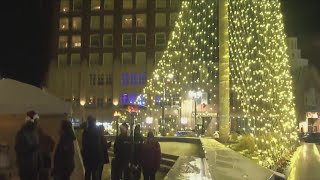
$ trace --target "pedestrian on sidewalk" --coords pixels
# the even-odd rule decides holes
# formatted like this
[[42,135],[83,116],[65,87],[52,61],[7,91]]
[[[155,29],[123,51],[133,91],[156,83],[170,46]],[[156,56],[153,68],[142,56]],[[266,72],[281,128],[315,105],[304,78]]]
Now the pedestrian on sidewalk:
[[143,142],[144,139],[141,133],[141,128],[140,124],[137,124],[134,129],[133,137],[130,138],[133,138],[133,143],[134,141],[133,147],[133,151],[131,159],[131,168],[130,168],[132,172],[131,172],[133,177],[132,178],[132,179],[137,180],[139,180],[141,176],[141,157],[140,159],[141,153],[141,149]]
[[105,129],[103,125],[101,125],[98,127],[101,137],[101,142],[102,146],[103,158],[101,165],[100,163],[98,179],[101,180],[102,178],[103,169],[105,164],[109,164],[109,159],[108,150],[111,146],[111,142],[109,143],[108,144],[107,140],[104,135],[105,133]]
[[87,119],[87,127],[84,131],[82,137],[82,149],[83,161],[85,169],[85,180],[98,180],[99,173],[99,169],[103,160],[103,158],[101,134],[96,126],[96,120],[94,117],[90,116]]
[[37,122],[39,118],[39,115],[34,111],[29,111],[28,113],[27,111],[26,121],[25,123],[18,132],[16,136],[15,147],[17,162],[18,169],[20,178],[20,180],[38,180],[41,161],[40,151],[39,144],[39,136],[37,128]]
[[11,173],[12,167],[11,160],[9,154],[9,146],[7,142],[3,141],[1,142],[0,143],[0,179],[3,180],[9,180]]
[[130,138],[128,135],[128,125],[124,122],[120,127],[120,135],[116,137],[114,145],[114,154],[115,158],[112,160],[111,167],[112,165],[111,178],[113,180],[128,180],[129,178],[129,166],[131,149],[130,144],[131,146]]
[[143,171],[144,180],[155,180],[155,175],[157,171],[160,167],[161,154],[161,150],[159,142],[156,140],[152,131],[151,131],[149,132],[148,132],[146,141],[143,143],[141,151],[141,163]]
[[70,180],[70,177],[75,167],[74,157],[75,151],[74,146],[74,142],[76,139],[72,126],[71,122],[67,120],[63,120],[61,124],[60,137],[57,147],[55,151],[54,160],[54,166],[52,174],[53,174],[54,180]]
[[51,156],[54,149],[55,143],[53,139],[46,133],[45,133],[43,129],[39,127],[38,130],[39,138],[40,152],[41,160],[42,158],[39,175],[39,180],[47,180],[49,179],[49,175],[51,171],[51,165],[52,163]]

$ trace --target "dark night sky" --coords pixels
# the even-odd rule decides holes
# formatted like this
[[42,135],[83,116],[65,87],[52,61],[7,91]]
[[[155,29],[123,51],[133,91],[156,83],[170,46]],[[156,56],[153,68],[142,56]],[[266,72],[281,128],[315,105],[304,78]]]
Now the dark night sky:
[[[7,77],[15,79],[35,85],[40,86],[44,82],[50,56],[50,30],[49,26],[51,22],[50,19],[50,13],[49,2],[52,0],[10,0],[4,2],[8,4],[2,4],[1,25],[1,29],[2,35],[1,39],[2,45],[0,57],[0,73]],[[288,36],[299,36],[299,45],[302,50],[302,55],[310,60],[310,62],[320,68],[320,19],[319,0],[281,0],[283,3],[282,7],[285,19],[285,25]],[[7,11],[2,9],[7,9]]]

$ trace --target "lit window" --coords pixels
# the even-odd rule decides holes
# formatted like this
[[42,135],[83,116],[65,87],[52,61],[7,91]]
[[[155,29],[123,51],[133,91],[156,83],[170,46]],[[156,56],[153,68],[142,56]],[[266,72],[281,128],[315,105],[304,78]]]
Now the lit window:
[[82,0],[73,0],[73,10],[76,11],[80,11],[82,8]]
[[146,53],[144,52],[136,52],[136,64],[146,64]]
[[123,0],[123,9],[132,9],[133,7],[133,1],[131,0]]
[[90,29],[95,30],[101,29],[100,28],[100,17],[98,16],[91,16],[91,18]]
[[122,46],[125,47],[131,47],[132,45],[132,34],[130,33],[125,33],[127,34],[123,34],[122,37]]
[[61,0],[60,3],[60,12],[69,12],[70,6],[69,8],[70,4],[69,6],[69,0]]
[[131,73],[130,76],[130,85],[136,85],[138,80],[138,78],[137,73]]
[[91,0],[91,10],[100,10],[100,0]]
[[112,34],[105,34],[103,38],[103,47],[112,47],[113,45],[113,38]]
[[136,45],[139,46],[145,46],[146,44],[146,34],[144,33],[137,33],[136,36]]
[[69,28],[69,22],[68,18],[60,18],[59,23],[59,29],[62,30],[68,30]]
[[91,67],[92,66],[101,65],[99,55],[98,53],[90,53],[89,58],[89,62]]
[[174,26],[176,21],[178,18],[178,13],[171,13],[170,16],[170,26]]
[[121,103],[124,104],[128,104],[129,101],[128,94],[123,94],[121,97]]
[[104,53],[103,56],[103,64],[106,65],[112,65],[113,63],[113,54],[111,53]]
[[104,9],[107,10],[113,10],[114,8],[114,0],[104,0]]
[[170,7],[173,8],[179,8],[180,6],[180,0],[170,0]]
[[112,73],[109,73],[105,75],[105,84],[107,85],[111,85],[113,81],[113,78]]
[[166,14],[164,13],[156,13],[156,20],[155,24],[156,22],[156,27],[162,27],[166,26]]
[[96,104],[96,100],[95,97],[90,97],[88,101],[88,104],[91,105],[95,105]]
[[72,46],[73,48],[77,48],[81,47],[81,36],[77,35],[76,36],[72,36]]
[[165,33],[156,33],[155,36],[155,45],[165,45],[166,41],[166,37]]
[[97,85],[101,86],[104,85],[104,74],[98,74],[97,83]]
[[136,27],[138,27],[142,28],[146,27],[146,14],[137,14],[136,17]]
[[89,83],[91,86],[95,86],[96,84],[96,74],[90,74],[89,77]]
[[81,65],[81,61],[80,54],[71,54],[71,64],[72,66]]
[[137,94],[129,94],[129,104],[134,104],[135,103],[137,98]]
[[60,36],[59,38],[59,42],[58,47],[61,48],[67,48],[68,46],[68,37],[66,36]]
[[123,15],[122,18],[122,27],[125,28],[132,28],[132,15]]
[[157,64],[160,60],[162,58],[163,52],[155,52],[155,64]]
[[147,0],[136,0],[136,8],[139,9],[146,9],[147,5]]
[[166,8],[166,0],[156,0],[156,8]]
[[61,67],[66,67],[68,65],[67,58],[67,54],[59,54],[58,57],[58,66]]
[[94,34],[90,36],[90,47],[96,47],[96,48],[100,47],[100,35],[98,34]]
[[130,52],[124,52],[126,53],[122,53],[122,64],[132,64],[132,53]]
[[72,29],[75,30],[80,30],[81,28],[81,22],[82,22],[80,17],[74,17],[72,20]]
[[146,74],[144,73],[140,73],[138,77],[138,84],[141,85],[145,85],[146,83]]
[[108,15],[104,16],[104,28],[107,29],[112,29],[113,27],[113,16],[111,15]]
[[128,85],[129,83],[129,74],[127,73],[122,73],[121,76],[121,84],[124,85]]

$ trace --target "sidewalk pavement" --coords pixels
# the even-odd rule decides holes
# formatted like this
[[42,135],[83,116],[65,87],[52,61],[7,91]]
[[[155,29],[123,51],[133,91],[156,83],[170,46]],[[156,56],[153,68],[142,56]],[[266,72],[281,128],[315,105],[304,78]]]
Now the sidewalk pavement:
[[294,154],[292,159],[292,163],[288,171],[288,180],[320,180],[320,156],[319,152],[320,146],[313,143],[306,143],[302,145],[301,145]]
[[256,163],[249,159],[234,151],[222,144],[213,139],[201,138],[202,145],[205,152],[205,156],[208,164],[210,174],[214,180],[238,180],[242,179],[249,180],[269,180],[273,176],[273,172],[270,170],[256,164]]

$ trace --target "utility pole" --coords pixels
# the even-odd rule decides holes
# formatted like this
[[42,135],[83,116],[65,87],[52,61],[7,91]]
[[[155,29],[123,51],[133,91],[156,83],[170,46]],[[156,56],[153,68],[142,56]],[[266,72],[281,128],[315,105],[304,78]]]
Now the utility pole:
[[229,64],[229,36],[228,32],[229,28],[228,15],[228,0],[218,0],[219,8],[219,46],[219,109],[218,113],[219,123],[219,140],[224,143],[228,141],[230,132],[230,125],[229,121],[230,117],[230,103],[229,101],[230,97]]

